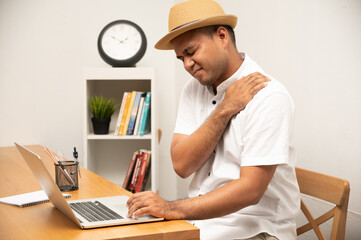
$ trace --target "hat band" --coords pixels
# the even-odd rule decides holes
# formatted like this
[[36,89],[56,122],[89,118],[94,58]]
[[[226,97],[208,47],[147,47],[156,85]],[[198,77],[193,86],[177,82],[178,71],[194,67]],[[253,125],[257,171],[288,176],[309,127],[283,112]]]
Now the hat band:
[[171,32],[176,30],[180,28],[188,25],[193,23],[200,20],[199,19],[183,24],[172,29]]

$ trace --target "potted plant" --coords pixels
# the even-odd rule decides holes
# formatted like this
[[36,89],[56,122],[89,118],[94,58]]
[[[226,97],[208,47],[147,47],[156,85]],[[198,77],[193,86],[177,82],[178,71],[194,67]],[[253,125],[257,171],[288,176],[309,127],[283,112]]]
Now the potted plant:
[[113,98],[104,98],[101,96],[92,96],[90,100],[90,109],[93,116],[91,119],[93,124],[94,134],[108,134],[109,132],[109,127],[111,119],[111,117],[115,111],[115,110],[117,106],[115,103],[115,99]]

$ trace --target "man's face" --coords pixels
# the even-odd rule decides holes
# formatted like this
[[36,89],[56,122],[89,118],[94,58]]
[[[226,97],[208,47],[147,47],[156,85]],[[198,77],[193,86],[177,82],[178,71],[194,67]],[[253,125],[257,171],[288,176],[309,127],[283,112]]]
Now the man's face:
[[184,33],[172,40],[173,47],[176,54],[177,58],[183,61],[184,67],[187,71],[203,85],[208,86],[216,86],[225,79],[223,79],[228,63],[228,58],[225,51],[217,37],[215,34],[213,38],[199,31],[190,31],[185,33]]

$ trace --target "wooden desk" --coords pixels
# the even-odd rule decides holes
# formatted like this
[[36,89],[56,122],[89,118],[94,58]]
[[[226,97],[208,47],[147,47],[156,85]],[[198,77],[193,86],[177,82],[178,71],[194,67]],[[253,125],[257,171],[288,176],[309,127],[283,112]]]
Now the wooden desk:
[[[166,221],[142,224],[129,225],[86,230],[82,230],[74,223],[59,211],[50,203],[46,203],[22,208],[0,203],[0,239],[84,239],[88,240],[93,239],[130,239],[134,240],[161,239],[175,240],[180,239],[199,239],[199,229],[190,224],[185,221]],[[4,197],[34,191],[42,189],[33,174],[22,157],[15,147],[0,147],[0,197]],[[73,196],[69,199],[79,199],[111,196],[118,195],[130,195],[129,192],[93,173],[81,167],[81,177],[79,183],[79,190],[70,192]],[[52,176],[54,177],[54,164],[44,151],[42,146],[36,145],[27,147],[36,153],[41,157]]]

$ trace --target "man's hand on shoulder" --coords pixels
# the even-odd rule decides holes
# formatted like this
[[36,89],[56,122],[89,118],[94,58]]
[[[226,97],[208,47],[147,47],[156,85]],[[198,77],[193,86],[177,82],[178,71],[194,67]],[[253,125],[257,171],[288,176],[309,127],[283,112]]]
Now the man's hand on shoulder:
[[271,80],[265,76],[258,72],[256,72],[243,77],[227,88],[225,96],[221,104],[220,104],[225,111],[232,116],[238,113],[243,110],[246,106],[258,92],[262,89],[267,86],[267,82]]

